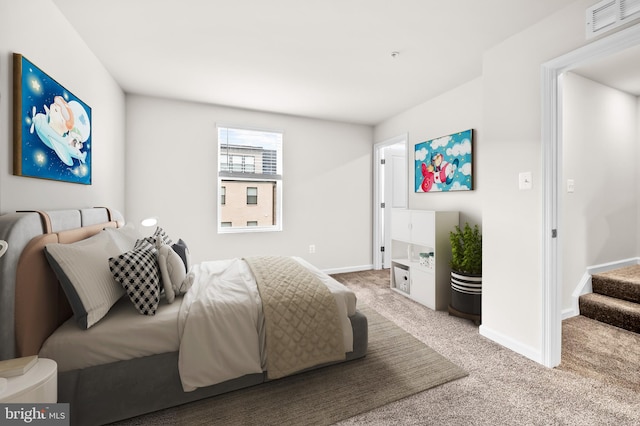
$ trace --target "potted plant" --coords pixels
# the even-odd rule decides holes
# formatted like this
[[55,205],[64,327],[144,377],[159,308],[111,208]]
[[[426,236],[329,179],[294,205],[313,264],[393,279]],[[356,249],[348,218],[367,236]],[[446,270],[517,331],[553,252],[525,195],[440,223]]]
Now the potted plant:
[[471,319],[479,324],[481,311],[482,277],[482,236],[477,224],[471,227],[467,221],[463,228],[456,226],[454,231],[450,231],[450,240],[452,253],[451,264],[451,301],[449,312]]

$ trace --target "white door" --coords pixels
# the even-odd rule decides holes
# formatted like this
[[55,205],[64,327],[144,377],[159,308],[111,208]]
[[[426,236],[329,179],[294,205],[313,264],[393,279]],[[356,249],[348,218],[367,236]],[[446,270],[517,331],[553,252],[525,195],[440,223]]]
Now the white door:
[[391,208],[406,208],[408,204],[408,178],[407,169],[406,136],[404,135],[376,146],[377,152],[376,158],[377,178],[375,207],[376,211],[374,225],[374,269],[387,268],[391,267],[390,255],[391,233]]

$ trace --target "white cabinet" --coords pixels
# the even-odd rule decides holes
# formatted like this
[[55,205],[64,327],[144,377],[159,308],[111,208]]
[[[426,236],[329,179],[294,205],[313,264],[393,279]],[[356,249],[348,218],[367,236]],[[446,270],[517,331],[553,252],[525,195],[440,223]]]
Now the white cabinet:
[[451,250],[449,240],[449,234],[459,223],[459,213],[419,210],[393,209],[391,221],[391,288],[396,291],[434,310],[446,310],[449,304],[450,292],[450,266]]

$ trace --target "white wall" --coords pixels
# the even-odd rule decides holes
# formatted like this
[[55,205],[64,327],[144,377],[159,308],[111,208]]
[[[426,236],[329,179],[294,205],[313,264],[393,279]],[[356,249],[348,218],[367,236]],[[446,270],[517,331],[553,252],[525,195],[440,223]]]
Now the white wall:
[[[438,194],[438,199],[427,198],[427,194],[410,193],[410,208],[457,209],[463,213],[461,220],[481,220],[483,229],[483,323],[480,329],[482,334],[541,363],[542,311],[542,283],[541,236],[542,222],[541,64],[588,43],[584,34],[584,10],[594,2],[587,0],[579,0],[564,9],[487,51],[484,56],[482,77],[387,120],[375,127],[375,140],[383,140],[408,131],[410,136],[409,151],[420,141],[468,127],[477,129],[474,168],[476,191],[469,194]],[[620,163],[625,170],[620,170],[614,179],[627,181],[631,179],[630,188],[619,185],[607,185],[606,190],[612,205],[594,200],[598,192],[592,185],[588,190],[593,197],[583,203],[570,206],[569,216],[581,216],[580,220],[571,223],[573,229],[568,229],[567,249],[563,259],[570,282],[565,283],[563,305],[570,308],[570,295],[582,274],[587,262],[633,256],[638,249],[627,236],[621,247],[611,247],[608,238],[618,238],[627,230],[627,235],[640,235],[636,197],[628,194],[640,194],[633,159],[640,159],[639,150],[634,148],[633,154],[617,162],[618,151],[605,153],[606,161]],[[571,161],[570,172],[576,176],[577,191],[582,191],[594,178],[602,194],[602,186],[611,181],[599,166],[596,177],[590,165],[598,154],[581,150]],[[616,129],[617,144],[623,143],[629,150],[632,136],[628,123],[630,99],[622,97],[625,108],[624,129]],[[528,171],[533,173],[533,186],[532,190],[518,190],[518,174]],[[589,216],[585,208],[599,209],[600,217]],[[578,249],[571,251],[574,245],[591,244],[591,249]],[[596,230],[585,229],[592,225],[600,227]],[[593,87],[591,92],[581,96],[594,96]],[[604,143],[594,139],[589,144]]]
[[[31,0],[27,2],[4,1],[0,2],[0,214],[23,209],[52,209],[99,206],[108,206],[125,213],[124,192],[124,95],[122,91],[53,3],[49,0]],[[92,185],[84,185],[13,176],[13,136],[12,85],[13,75],[12,56],[13,52],[22,54],[91,107],[93,124],[92,134],[93,166]]]
[[[638,180],[637,163],[638,151],[637,122],[638,114],[636,97],[600,84],[573,73],[566,73],[563,77],[563,182],[565,190],[562,195],[563,261],[563,310],[572,308],[572,293],[589,266],[635,257],[637,252],[638,212]],[[575,180],[575,192],[569,194],[566,190],[567,179]]]
[[[138,221],[146,216],[160,216],[160,224],[172,237],[185,239],[195,262],[260,254],[294,255],[303,257],[322,269],[370,267],[372,238],[372,127],[324,121],[203,104],[182,102],[135,95],[127,95],[127,210],[130,220]],[[217,235],[217,159],[216,124],[254,127],[284,131],[283,150],[283,232]],[[309,244],[316,244],[316,254],[308,254]]]
[[[460,223],[468,222],[481,225],[481,201],[483,186],[477,178],[482,175],[482,169],[478,167],[482,153],[483,133],[481,128],[482,118],[482,78],[477,78],[455,89],[386,120],[375,127],[374,137],[376,141],[382,141],[407,132],[410,138],[407,145],[409,178],[409,208],[417,209],[445,211],[450,210],[460,212]],[[417,143],[474,128],[473,173],[474,177],[474,191],[433,193],[414,193],[414,148]]]
[[[542,221],[541,64],[588,43],[584,35],[584,12],[592,1],[580,0],[489,50],[483,55],[483,76],[382,123],[375,128],[375,140],[383,140],[408,131],[410,135],[409,151],[420,141],[472,127],[477,129],[474,168],[476,191],[466,194],[437,194],[438,198],[428,198],[431,194],[410,194],[410,208],[456,209],[462,212],[461,221],[481,221],[483,230],[483,323],[480,329],[482,334],[541,363],[542,310],[541,237]],[[530,190],[518,190],[518,176],[520,172],[532,172],[534,187]]]
[[[479,178],[484,189],[482,209],[483,223],[483,323],[480,329],[481,333],[535,360],[542,362],[542,240],[542,222],[541,65],[546,62],[586,44],[584,14],[586,9],[594,1],[580,0],[489,50],[485,53],[483,63],[483,101],[482,154],[479,167],[482,172]],[[518,190],[518,173],[532,171],[534,189],[522,191]]]

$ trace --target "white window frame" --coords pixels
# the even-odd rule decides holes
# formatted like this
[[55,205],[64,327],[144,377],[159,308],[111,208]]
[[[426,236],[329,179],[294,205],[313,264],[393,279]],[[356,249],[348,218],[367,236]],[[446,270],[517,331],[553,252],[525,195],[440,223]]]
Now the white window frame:
[[[236,233],[275,232],[282,231],[283,227],[282,209],[283,203],[283,172],[284,132],[281,130],[233,125],[227,125],[219,123],[216,127],[216,135],[217,155],[220,155],[221,149],[221,142],[219,141],[220,129],[229,129],[276,133],[281,134],[281,139],[276,168],[281,172],[276,175],[254,175],[244,178],[242,174],[232,175],[231,166],[228,171],[223,173],[220,169],[221,161],[219,157],[216,166],[218,170],[217,189],[217,228],[219,234]],[[221,188],[224,180],[230,180],[256,182],[275,182],[275,188],[274,213],[275,225],[269,226],[239,226],[223,227],[221,222],[222,214],[222,207],[220,198]],[[228,187],[226,196],[228,197]]]

